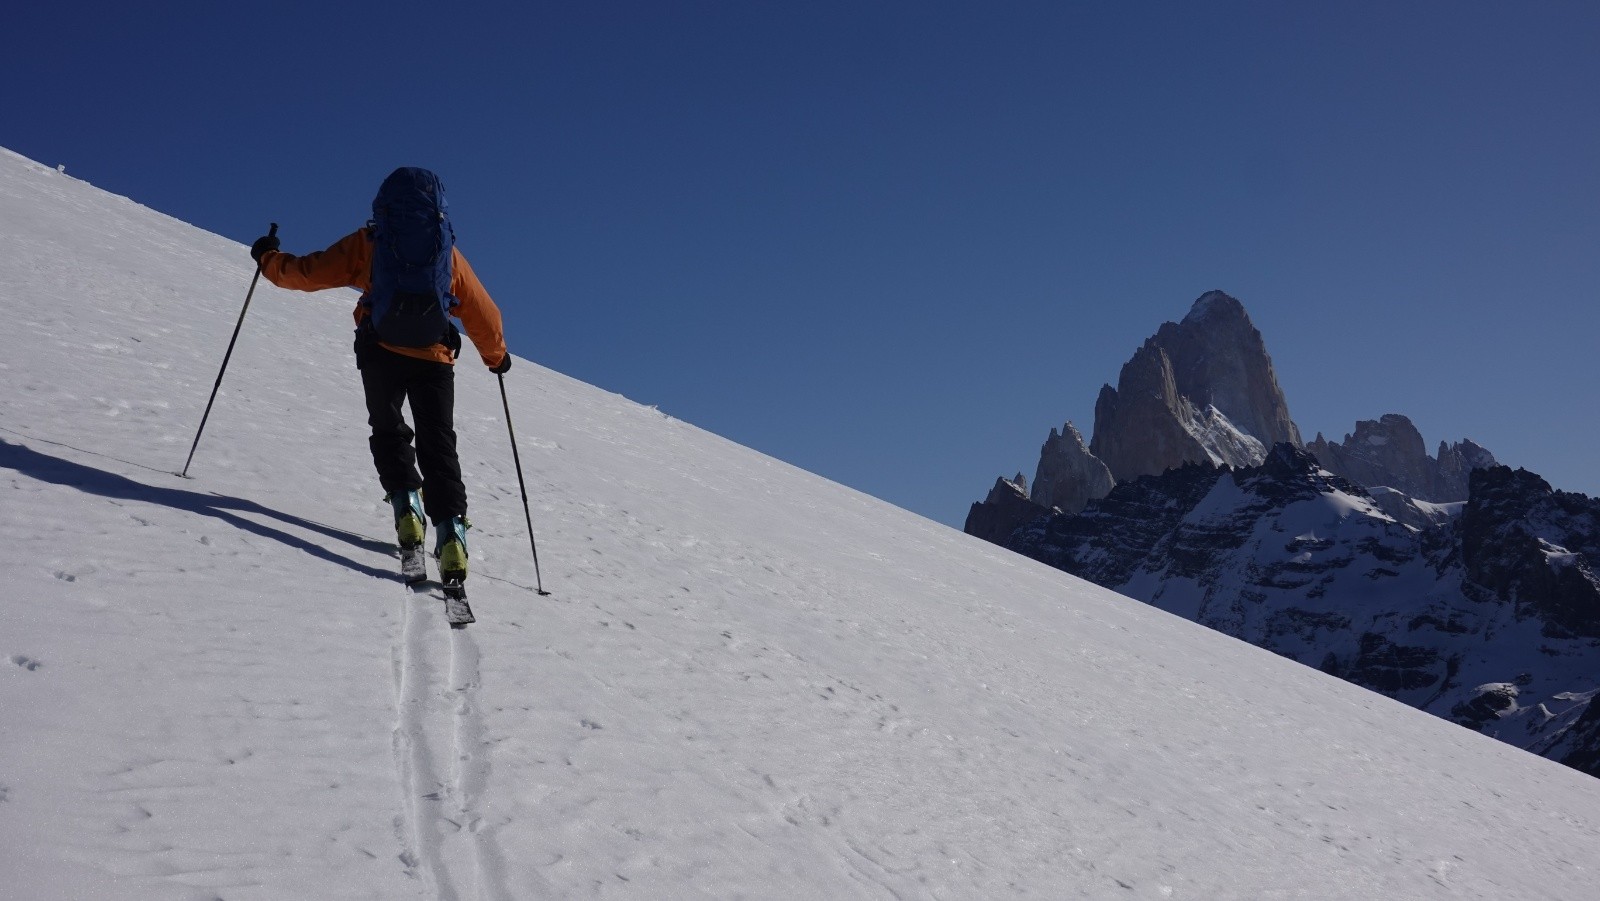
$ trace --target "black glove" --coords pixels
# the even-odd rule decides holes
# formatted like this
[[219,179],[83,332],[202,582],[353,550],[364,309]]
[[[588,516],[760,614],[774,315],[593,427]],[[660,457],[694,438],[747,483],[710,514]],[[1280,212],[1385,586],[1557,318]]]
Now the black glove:
[[491,372],[498,375],[502,375],[510,369],[512,364],[512,356],[507,352],[503,357],[499,364],[490,368]]
[[274,235],[269,234],[258,238],[252,246],[250,252],[253,259],[259,264],[263,255],[270,251],[277,251],[280,246],[280,240]]

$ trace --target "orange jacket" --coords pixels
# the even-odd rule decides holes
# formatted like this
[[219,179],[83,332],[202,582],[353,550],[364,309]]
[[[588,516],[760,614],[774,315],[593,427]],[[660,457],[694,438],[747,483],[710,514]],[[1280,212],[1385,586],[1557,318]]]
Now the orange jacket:
[[[369,290],[373,241],[368,230],[364,228],[343,238],[325,250],[301,256],[275,251],[266,252],[261,259],[261,272],[272,283],[283,288],[306,291],[351,287],[365,291]],[[493,369],[507,354],[500,311],[475,275],[458,247],[453,250],[451,292],[461,301],[451,314],[461,321],[485,365]],[[412,357],[446,363],[454,363],[450,350],[441,344],[426,348],[409,348],[380,344],[390,351]],[[358,303],[353,315],[358,326],[368,314],[366,307]]]

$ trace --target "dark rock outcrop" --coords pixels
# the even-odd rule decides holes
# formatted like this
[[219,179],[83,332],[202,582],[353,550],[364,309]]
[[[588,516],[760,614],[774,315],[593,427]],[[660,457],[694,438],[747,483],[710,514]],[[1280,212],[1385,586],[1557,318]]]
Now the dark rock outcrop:
[[1459,724],[1480,731],[1503,716],[1516,710],[1519,690],[1516,685],[1509,683],[1492,683],[1477,687],[1475,696],[1452,707],[1449,717]]
[[1574,715],[1551,715],[1560,726],[1553,731],[1550,740],[1529,749],[1590,774],[1600,775],[1600,705],[1592,702],[1597,693],[1592,691],[1582,695],[1569,693],[1563,700],[1579,702],[1574,706]]
[[984,501],[972,504],[962,530],[967,534],[1004,546],[1012,534],[1024,525],[1049,513],[1049,509],[1029,500],[1023,478],[1020,473],[1016,480],[998,479]]
[[1056,512],[1036,519],[1013,535],[1007,546],[1025,555],[1103,585],[1121,585],[1131,578],[1137,567],[1176,529],[1184,514],[1210,491],[1222,472],[1208,465],[1190,464],[1157,477],[1146,477],[1118,484],[1107,497],[1091,502],[1079,516]]
[[1459,520],[1459,561],[1468,583],[1465,587],[1470,597],[1512,605],[1520,617],[1539,619],[1547,637],[1600,639],[1600,519],[1600,504],[1582,495],[1555,491],[1545,480],[1527,470],[1499,466],[1472,471],[1471,495]]

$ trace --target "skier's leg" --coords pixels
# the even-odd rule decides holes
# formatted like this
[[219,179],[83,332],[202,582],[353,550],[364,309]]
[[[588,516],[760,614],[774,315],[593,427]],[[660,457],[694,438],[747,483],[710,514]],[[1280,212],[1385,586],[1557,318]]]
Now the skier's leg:
[[457,441],[453,423],[454,387],[454,367],[449,364],[415,360],[406,361],[415,364],[408,392],[413,420],[416,426],[416,452],[422,478],[424,503],[430,520],[436,523],[466,515],[467,499],[457,452]]
[[448,364],[414,361],[418,364],[408,392],[417,432],[417,450],[424,481],[424,501],[429,515],[435,524],[437,539],[435,552],[439,562],[440,579],[448,586],[460,584],[467,576],[467,553],[465,532],[466,492],[462,481],[453,425],[454,367]]
[[358,342],[357,353],[371,430],[369,442],[374,464],[382,487],[391,495],[414,490],[422,486],[423,481],[417,470],[415,453],[412,447],[413,431],[406,423],[402,414],[402,405],[406,395],[406,372],[403,365],[408,359],[379,347],[375,342]]

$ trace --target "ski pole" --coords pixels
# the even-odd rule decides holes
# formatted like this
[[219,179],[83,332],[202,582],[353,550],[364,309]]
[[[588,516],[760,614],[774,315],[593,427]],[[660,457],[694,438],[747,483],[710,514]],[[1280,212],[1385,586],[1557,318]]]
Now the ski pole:
[[[209,399],[183,471],[179,473],[180,477],[187,478],[187,470],[191,463],[211,410],[239,334],[256,286],[261,274],[261,266],[259,260],[246,297],[243,308],[229,344]],[[278,223],[271,223],[268,237],[275,237],[278,227]]]
[[531,519],[531,513],[517,445],[512,424],[503,373],[499,373],[498,377],[507,423],[522,500],[524,507],[536,576],[536,592],[542,596],[547,596],[551,593],[543,589],[534,534]]

